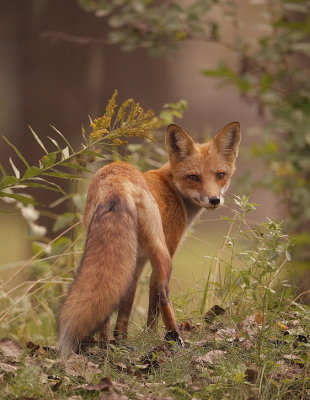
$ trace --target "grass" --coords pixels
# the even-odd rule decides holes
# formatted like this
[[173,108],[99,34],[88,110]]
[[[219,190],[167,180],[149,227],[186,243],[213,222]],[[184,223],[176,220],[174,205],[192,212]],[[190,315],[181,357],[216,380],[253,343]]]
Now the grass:
[[[259,225],[250,222],[246,214],[255,207],[245,198],[236,198],[232,217],[225,219],[228,226],[222,245],[207,254],[195,247],[191,254],[188,249],[195,243],[201,243],[201,239],[194,239],[195,234],[190,233],[190,242],[185,242],[180,258],[176,258],[175,264],[181,264],[182,276],[172,279],[172,297],[182,336],[186,342],[185,349],[163,341],[164,330],[162,325],[158,334],[144,332],[145,316],[141,304],[145,304],[147,275],[143,278],[137,294],[136,304],[128,340],[117,345],[111,345],[106,349],[100,349],[95,345],[86,349],[79,355],[73,355],[67,360],[62,359],[55,349],[54,319],[56,308],[67,286],[68,278],[72,272],[71,255],[80,253],[80,246],[73,241],[67,243],[55,256],[43,254],[32,261],[32,276],[23,290],[17,292],[15,299],[7,291],[7,297],[2,297],[2,303],[6,308],[11,307],[7,319],[3,319],[0,346],[0,377],[3,389],[0,398],[11,399],[114,399],[160,399],[168,397],[175,399],[196,399],[285,400],[310,398],[310,378],[309,352],[310,312],[306,305],[299,304],[283,274],[289,265],[293,266],[294,261],[290,261],[291,244],[278,222],[269,220]],[[222,311],[221,315],[208,314],[206,319],[205,311],[215,304],[219,304]],[[197,268],[194,279],[191,271]]]
[[[198,398],[203,399],[308,399],[310,394],[310,380],[308,356],[309,346],[305,341],[310,328],[309,311],[301,306],[287,305],[285,309],[274,311],[264,315],[258,312],[246,316],[239,313],[237,306],[233,306],[224,314],[215,318],[207,325],[202,318],[196,317],[186,323],[181,324],[182,335],[186,342],[186,348],[180,348],[174,344],[161,341],[163,328],[160,336],[143,332],[119,345],[112,345],[105,349],[100,349],[96,346],[87,349],[81,354],[72,356],[67,360],[63,360],[52,348],[31,344],[25,345],[11,356],[9,351],[2,357],[0,367],[11,365],[16,367],[15,372],[3,372],[2,377],[3,388],[2,395],[4,399],[29,398],[60,399],[78,395],[83,399],[99,398],[100,394],[113,394],[118,398],[123,395],[134,399],[160,398],[167,397],[178,399]],[[109,385],[100,384],[103,378],[108,378]],[[0,341],[0,349],[4,344]]]

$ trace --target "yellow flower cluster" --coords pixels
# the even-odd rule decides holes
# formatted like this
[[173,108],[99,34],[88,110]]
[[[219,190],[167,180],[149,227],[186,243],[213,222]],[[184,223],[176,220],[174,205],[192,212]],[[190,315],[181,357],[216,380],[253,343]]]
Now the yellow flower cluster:
[[123,145],[128,144],[128,141],[122,140],[118,138],[114,138],[116,139],[113,139],[113,144],[116,145]]
[[109,134],[108,139],[112,140],[114,144],[126,144],[127,142],[118,138],[121,137],[141,137],[152,140],[153,138],[149,130],[153,129],[156,124],[156,118],[152,110],[145,111],[141,106],[132,99],[128,99],[120,106],[115,117],[117,104],[116,103],[117,92],[116,90],[109,101],[103,116],[96,119],[90,124],[93,130],[90,135],[90,140],[97,140]]
[[115,113],[115,109],[117,106],[116,102],[116,98],[118,94],[118,90],[115,90],[113,94],[106,107],[105,114],[101,117],[95,119],[90,125],[93,129],[93,130],[90,135],[90,138],[94,140],[100,139],[103,136],[110,132],[111,126],[111,122],[113,117]]

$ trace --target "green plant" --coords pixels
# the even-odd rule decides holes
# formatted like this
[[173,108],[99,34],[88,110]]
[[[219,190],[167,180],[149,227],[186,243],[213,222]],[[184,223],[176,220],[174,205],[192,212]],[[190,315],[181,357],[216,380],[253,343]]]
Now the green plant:
[[[218,0],[203,1],[197,0],[181,5],[176,2],[164,1],[159,4],[151,0],[121,1],[78,0],[86,10],[94,12],[96,16],[106,18],[110,28],[109,41],[120,44],[126,51],[139,47],[145,48],[152,54],[164,54],[177,47],[180,42],[187,40],[203,41],[216,44],[235,54],[238,64],[233,68],[222,60],[216,69],[201,71],[205,76],[219,79],[222,85],[230,85],[236,87],[245,100],[256,104],[258,111],[262,117],[262,126],[258,127],[259,136],[247,156],[264,161],[266,169],[256,182],[258,186],[263,186],[277,195],[284,205],[287,217],[285,226],[294,237],[296,244],[294,255],[301,270],[309,267],[309,244],[310,208],[308,202],[310,191],[309,179],[310,163],[310,89],[308,68],[310,53],[309,37],[310,29],[309,17],[310,5],[308,0],[292,0],[254,1],[242,2]],[[255,19],[250,20],[243,10],[245,6],[252,10]],[[253,178],[247,176],[244,181],[250,181],[253,187]],[[251,26],[252,35],[246,31]],[[227,35],[227,28],[232,35]]]
[[217,3],[217,0],[196,0],[187,6],[182,6],[176,2],[166,1],[159,3],[149,0],[122,1],[116,0],[108,1],[78,0],[78,3],[87,11],[94,12],[97,17],[106,17],[111,30],[108,34],[108,42],[115,44],[119,44],[123,50],[130,51],[140,47],[147,49],[153,55],[158,55],[167,54],[170,50],[175,48],[177,43],[190,38],[195,34],[199,35],[204,32],[208,31],[209,38],[213,38],[216,34],[217,27],[213,21],[201,18]]

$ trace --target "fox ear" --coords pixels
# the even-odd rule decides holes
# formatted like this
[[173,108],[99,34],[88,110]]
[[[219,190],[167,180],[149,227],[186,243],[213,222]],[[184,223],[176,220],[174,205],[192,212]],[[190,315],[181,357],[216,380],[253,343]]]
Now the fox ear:
[[170,124],[167,129],[166,138],[166,145],[170,160],[175,161],[180,161],[189,156],[194,152],[194,143],[192,139],[183,129],[178,126],[174,124]]
[[238,149],[240,142],[241,138],[240,123],[238,122],[231,122],[219,131],[214,138],[213,141],[219,153],[224,156],[228,160],[234,160],[238,155]]

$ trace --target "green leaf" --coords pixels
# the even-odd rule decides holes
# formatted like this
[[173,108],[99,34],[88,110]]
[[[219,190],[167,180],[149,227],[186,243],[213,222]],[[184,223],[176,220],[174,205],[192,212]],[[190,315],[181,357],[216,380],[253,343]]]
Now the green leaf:
[[[30,181],[39,181],[44,183],[42,184],[45,184],[55,187],[57,190],[66,195],[66,194],[62,188],[57,184],[41,177],[35,177],[30,179],[32,180]],[[27,185],[29,184],[27,181]]]
[[[237,74],[224,64],[222,64],[216,69],[204,70],[202,71],[203,75],[211,77],[223,78],[227,78],[226,84],[227,83],[232,83],[244,93],[245,93],[249,92],[252,88],[252,84],[246,76],[242,76]],[[224,82],[222,83],[225,83],[225,79]]]
[[53,231],[56,232],[62,229],[64,229],[68,227],[73,224],[75,218],[75,214],[68,212],[58,216],[57,220],[55,222],[53,227]]
[[232,70],[228,68],[225,64],[220,64],[218,68],[216,69],[212,69],[202,70],[202,74],[206,76],[212,77],[216,77],[229,78],[235,77],[235,75]]
[[39,258],[42,258],[45,254],[46,247],[46,243],[42,242],[34,241],[32,243],[32,250],[33,254],[37,256],[37,260]]
[[83,150],[83,152],[81,153],[86,154],[96,157],[103,159],[106,159],[105,155],[102,154],[95,151],[87,150]]
[[261,90],[264,91],[270,88],[271,85],[273,81],[273,77],[269,74],[268,73],[264,73],[261,78],[261,83],[260,81],[261,86]]
[[68,237],[62,236],[53,243],[50,254],[51,256],[59,254],[61,254],[70,246],[71,242],[71,241]]
[[39,168],[35,166],[32,166],[27,169],[22,178],[24,181],[24,179],[28,179],[41,174],[42,172],[43,171]]
[[52,152],[47,154],[42,157],[40,161],[40,166],[41,164],[43,168],[47,168],[51,166],[56,162],[57,156],[59,153],[59,151],[55,151],[57,152]]
[[38,188],[40,188],[52,191],[65,193],[58,185],[55,185],[59,187],[58,188],[53,186],[46,185],[38,183],[28,182],[26,183],[27,187]]
[[55,146],[56,147],[60,150],[58,151],[61,151],[61,149],[57,141],[54,139],[48,136],[48,140],[49,138],[50,140]]
[[52,125],[50,125],[53,130],[60,135],[63,140],[64,140],[67,145],[71,150],[74,153],[75,152],[73,148],[69,142],[63,134],[57,129]]
[[5,176],[2,180],[0,184],[0,188],[3,188],[17,184],[20,181],[14,176]]
[[57,178],[68,179],[72,180],[75,179],[82,179],[82,177],[75,175],[68,174],[61,171],[53,170],[54,171],[50,171],[42,173],[42,175],[47,176],[52,176]]
[[14,199],[24,204],[36,204],[36,202],[33,198],[19,194],[13,193],[8,193],[1,191],[0,192],[0,196],[1,198],[5,197],[9,197]]
[[84,139],[86,146],[88,143],[88,141],[85,135],[86,132],[84,127],[82,125],[82,131],[81,129],[82,135],[82,136]]
[[15,165],[12,159],[11,158],[10,156],[9,160],[13,170],[17,179],[20,179],[20,172]]
[[15,152],[27,168],[29,167],[29,165],[25,158],[24,157],[20,152],[17,147],[13,144],[4,136],[2,136],[3,138],[7,143]]
[[42,142],[38,136],[31,127],[30,125],[29,128],[31,131],[36,140],[41,147],[44,151],[47,155],[48,153],[48,152]]
[[0,170],[1,174],[5,177],[7,175],[5,170],[2,164],[0,164]]
[[67,145],[65,148],[61,150],[62,156],[62,160],[65,160],[69,158],[70,157],[69,148]]

